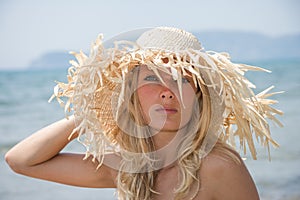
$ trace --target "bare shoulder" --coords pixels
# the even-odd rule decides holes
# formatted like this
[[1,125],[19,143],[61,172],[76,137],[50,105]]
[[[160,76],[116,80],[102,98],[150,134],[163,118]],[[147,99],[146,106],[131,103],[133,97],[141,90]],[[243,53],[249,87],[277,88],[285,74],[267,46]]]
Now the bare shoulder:
[[250,174],[243,161],[237,153],[232,150],[230,150],[237,158],[231,158],[221,153],[216,152],[212,152],[207,156],[203,160],[202,167],[200,173],[201,184],[211,195],[213,199],[220,199],[224,200],[228,199],[232,200],[239,199],[250,200],[259,199],[258,193],[256,187],[252,178]]

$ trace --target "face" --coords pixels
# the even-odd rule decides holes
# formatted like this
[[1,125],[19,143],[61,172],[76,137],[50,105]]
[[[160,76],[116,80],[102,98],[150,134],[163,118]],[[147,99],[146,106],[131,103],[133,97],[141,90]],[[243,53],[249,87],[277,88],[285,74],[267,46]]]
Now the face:
[[159,77],[151,70],[149,70],[147,66],[140,66],[138,78],[138,82],[137,95],[139,99],[144,119],[149,126],[154,129],[158,131],[177,131],[187,125],[188,121],[190,120],[196,98],[196,89],[194,86],[191,76],[187,76],[182,78],[182,100],[181,100],[177,81],[174,80],[172,76],[164,72],[160,71],[159,74],[162,79],[165,83],[162,83]]

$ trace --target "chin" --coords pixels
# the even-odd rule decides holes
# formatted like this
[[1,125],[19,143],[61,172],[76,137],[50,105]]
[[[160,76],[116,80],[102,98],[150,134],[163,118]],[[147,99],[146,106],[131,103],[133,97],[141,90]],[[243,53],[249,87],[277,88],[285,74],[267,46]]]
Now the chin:
[[176,132],[180,130],[186,126],[187,124],[188,123],[183,124],[173,123],[167,124],[169,123],[165,123],[163,126],[163,128],[161,124],[150,124],[151,129],[155,130],[157,132]]

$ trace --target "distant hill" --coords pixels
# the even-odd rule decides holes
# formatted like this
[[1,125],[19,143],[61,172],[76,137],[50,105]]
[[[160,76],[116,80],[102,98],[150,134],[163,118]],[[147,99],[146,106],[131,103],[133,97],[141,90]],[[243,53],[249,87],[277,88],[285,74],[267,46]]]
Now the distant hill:
[[[224,51],[229,53],[233,61],[242,61],[246,62],[250,61],[275,60],[300,59],[300,34],[273,38],[261,34],[248,32],[238,32],[234,31],[230,32],[218,31],[206,31],[204,32],[194,32],[194,33],[200,41],[205,50],[210,50],[220,52]],[[70,67],[69,60],[76,59],[66,51],[58,51],[56,52],[49,52],[33,60],[29,66],[30,69],[38,69],[66,68]]]
[[70,60],[74,59],[74,56],[69,54],[69,52],[67,51],[56,51],[54,52],[48,52],[37,58],[30,63],[29,68],[30,69],[52,69],[63,68],[67,68],[70,66],[69,61]]
[[199,39],[206,51],[207,50],[211,50],[220,52],[223,51],[228,52],[233,60],[244,61],[270,60],[295,59],[300,59],[300,34],[280,37],[269,37],[261,34],[248,32],[200,32],[195,34]]

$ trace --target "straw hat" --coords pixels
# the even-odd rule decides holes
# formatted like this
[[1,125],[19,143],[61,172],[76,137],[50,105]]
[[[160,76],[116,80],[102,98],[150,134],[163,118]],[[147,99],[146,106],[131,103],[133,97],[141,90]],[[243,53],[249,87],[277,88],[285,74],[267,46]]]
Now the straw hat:
[[[227,53],[218,53],[204,50],[196,37],[190,33],[176,28],[164,27],[156,27],[158,28],[141,29],[120,34],[105,42],[101,34],[92,46],[88,56],[83,53],[73,53],[77,60],[69,62],[73,65],[69,68],[68,83],[57,82],[52,98],[56,98],[64,107],[66,112],[74,112],[77,124],[76,131],[80,134],[79,139],[87,148],[87,157],[91,154],[102,163],[104,153],[115,151],[122,151],[116,141],[120,125],[116,120],[119,109],[124,99],[126,77],[137,65],[146,65],[153,71],[163,71],[167,68],[180,87],[180,79],[182,72],[187,71],[191,73],[195,84],[199,83],[207,85],[211,101],[211,122],[205,139],[201,148],[203,155],[209,153],[218,138],[236,147],[234,138],[238,137],[240,148],[245,150],[247,145],[253,158],[256,159],[256,152],[253,138],[257,139],[262,145],[269,147],[269,142],[277,147],[278,145],[271,137],[268,122],[268,118],[281,126],[280,122],[275,118],[275,114],[282,114],[282,112],[271,107],[277,101],[265,99],[276,93],[266,94],[272,87],[256,95],[252,90],[255,86],[243,76],[247,70],[260,71],[268,71],[258,67],[232,63]],[[164,63],[163,58],[168,58],[168,64]],[[66,103],[60,98],[67,97]],[[180,94],[182,99],[182,90]]]

